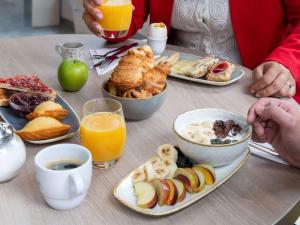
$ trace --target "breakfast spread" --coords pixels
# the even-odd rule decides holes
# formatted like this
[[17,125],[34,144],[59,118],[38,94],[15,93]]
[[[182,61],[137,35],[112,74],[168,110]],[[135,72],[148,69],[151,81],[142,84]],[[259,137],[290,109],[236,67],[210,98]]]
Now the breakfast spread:
[[164,90],[166,84],[166,80],[171,68],[170,64],[167,62],[162,62],[155,65],[154,58],[154,54],[149,46],[144,46],[138,49],[133,49],[129,50],[127,54],[121,60],[118,65],[113,72],[110,79],[107,83],[107,89],[110,94],[121,97],[128,98],[148,98],[158,94]]
[[166,205],[171,206],[183,201],[187,195],[186,191],[190,194],[198,193],[205,189],[205,186],[214,184],[216,177],[213,167],[208,164],[198,164],[194,165],[187,159],[188,166],[182,163],[185,157],[181,151],[170,144],[163,144],[157,150],[157,155],[155,156],[145,163],[143,167],[137,169],[133,172],[131,177],[137,206],[143,208],[153,208],[158,204],[160,207]]
[[9,106],[15,114],[22,118],[24,117],[30,121],[21,129],[17,130],[16,132],[23,140],[44,140],[60,136],[65,134],[69,131],[71,126],[64,124],[59,121],[68,116],[69,111],[65,109],[59,104],[54,102],[57,96],[56,91],[49,87],[36,76],[32,75],[17,75],[8,77],[0,78],[0,88],[2,95],[2,106]]
[[194,122],[186,125],[182,132],[182,136],[187,139],[195,143],[207,145],[216,144],[228,144],[232,143],[237,142],[241,139],[241,135],[238,134],[242,131],[242,129],[239,124],[236,123],[232,120],[223,121],[221,120],[211,121],[207,120],[207,121]]
[[189,77],[198,79],[201,78],[211,81],[221,82],[225,82],[230,80],[231,76],[235,69],[235,67],[233,64],[226,61],[222,61],[217,58],[213,56],[208,56],[195,60],[184,59],[180,60],[180,54],[176,52],[168,57],[167,56],[163,56],[157,59],[155,63],[168,62],[172,65],[171,71],[176,74]]

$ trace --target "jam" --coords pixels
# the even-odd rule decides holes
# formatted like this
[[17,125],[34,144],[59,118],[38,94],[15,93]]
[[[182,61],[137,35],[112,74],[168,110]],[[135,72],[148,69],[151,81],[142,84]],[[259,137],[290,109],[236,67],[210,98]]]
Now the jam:
[[46,96],[41,94],[25,92],[21,92],[15,94],[10,97],[9,102],[10,107],[14,110],[14,112],[23,117],[28,114],[32,112],[36,106],[45,101],[49,100],[49,97]]
[[221,63],[220,63],[216,66],[214,67],[212,72],[215,73],[219,73],[223,72],[228,69],[229,66],[227,62],[223,62]]

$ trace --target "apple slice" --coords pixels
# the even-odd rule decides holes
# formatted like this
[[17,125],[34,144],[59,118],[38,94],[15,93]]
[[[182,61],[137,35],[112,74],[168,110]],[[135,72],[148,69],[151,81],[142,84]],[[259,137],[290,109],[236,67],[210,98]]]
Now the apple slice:
[[177,201],[178,202],[180,202],[184,200],[186,196],[186,192],[185,188],[183,184],[180,180],[175,179],[171,179],[172,183],[173,182],[177,189],[178,194]]
[[134,184],[135,195],[137,199],[137,205],[142,208],[154,208],[157,202],[157,199],[154,187],[150,184],[145,182],[139,182]]
[[175,173],[174,176],[174,178],[180,180],[183,184],[185,188],[189,193],[193,193],[197,188],[199,183],[197,175],[195,173],[188,170],[186,169],[188,168],[178,168]]
[[199,182],[198,188],[194,191],[198,192],[202,191],[205,187],[206,183],[205,180],[205,176],[202,171],[196,168],[192,168],[193,170],[196,174],[198,178]]
[[199,170],[204,174],[206,183],[207,185],[211,185],[215,182],[216,178],[216,175],[214,169],[211,165],[207,164],[198,164],[193,167],[194,169],[197,168]]
[[155,179],[151,180],[153,181],[151,182],[155,190],[158,200],[159,207],[160,206],[166,205],[169,197],[170,191],[168,183],[164,180],[155,178]]
[[200,184],[199,178],[198,177],[196,173],[193,169],[189,168],[184,168],[191,173],[192,175],[193,173],[193,175],[197,181],[196,182],[195,186],[193,187],[193,191],[191,192],[197,192],[198,188]]
[[165,182],[168,184],[170,192],[169,191],[169,195],[166,202],[167,205],[174,205],[177,201],[178,195],[178,191],[176,186],[170,179],[166,179]]

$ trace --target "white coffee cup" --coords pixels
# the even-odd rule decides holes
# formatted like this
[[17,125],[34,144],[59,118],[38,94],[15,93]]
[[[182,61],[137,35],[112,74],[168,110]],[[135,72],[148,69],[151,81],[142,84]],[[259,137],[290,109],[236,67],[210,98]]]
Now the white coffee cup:
[[[35,162],[36,178],[41,192],[45,200],[50,207],[61,210],[71,209],[78,206],[84,200],[91,182],[92,170],[92,157],[90,152],[85,147],[74,144],[60,144],[47,147],[41,150],[35,157]],[[54,170],[46,167],[58,161],[67,161],[67,160],[80,162],[80,164],[77,168],[61,170]]]
[[68,42],[61,44],[57,44],[55,47],[56,52],[64,59],[81,59],[81,61],[84,57],[84,47],[83,43],[79,42]]

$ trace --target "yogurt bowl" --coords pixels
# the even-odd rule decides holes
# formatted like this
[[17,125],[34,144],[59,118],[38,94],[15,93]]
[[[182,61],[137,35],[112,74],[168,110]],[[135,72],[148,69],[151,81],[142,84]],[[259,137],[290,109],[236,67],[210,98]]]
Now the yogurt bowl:
[[[248,143],[250,139],[252,132],[252,127],[247,124],[247,120],[242,116],[236,113],[231,112],[220,109],[206,108],[204,109],[200,109],[189,111],[178,116],[174,122],[173,126],[174,132],[178,145],[182,152],[189,158],[197,163],[208,163],[215,167],[223,166],[227,165],[231,163],[240,156],[246,151],[248,150]],[[217,120],[221,120],[225,121],[232,120],[242,128],[237,138],[233,137],[235,140],[228,143],[219,143],[217,144],[213,142],[209,143],[199,143],[195,141],[188,138],[187,137],[184,132],[187,125],[203,121],[215,121]]]

